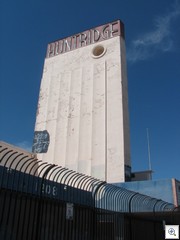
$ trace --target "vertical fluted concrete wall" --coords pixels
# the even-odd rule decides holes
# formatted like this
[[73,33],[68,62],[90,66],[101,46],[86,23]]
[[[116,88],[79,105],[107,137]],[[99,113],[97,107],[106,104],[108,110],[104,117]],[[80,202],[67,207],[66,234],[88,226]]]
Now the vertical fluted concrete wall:
[[[125,180],[125,165],[130,166],[129,126],[128,111],[127,81],[125,51],[125,45],[124,40],[120,35],[116,37],[59,55],[45,59],[44,70],[41,85],[36,121],[35,132],[47,130],[49,137],[49,145],[46,153],[38,153],[38,158],[48,162],[57,164],[97,178],[111,182],[121,182]],[[104,55],[95,59],[92,55],[93,48],[99,45],[103,46],[106,51]]]

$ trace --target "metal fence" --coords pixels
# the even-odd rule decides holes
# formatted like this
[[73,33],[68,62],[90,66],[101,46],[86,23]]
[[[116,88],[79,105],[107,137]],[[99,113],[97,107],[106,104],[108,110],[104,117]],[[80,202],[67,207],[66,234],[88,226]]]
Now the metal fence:
[[[62,167],[40,161],[33,156],[27,155],[6,147],[1,147],[0,154],[0,240],[28,239],[49,240],[99,240],[112,239],[116,240],[129,239],[141,239],[139,230],[143,222],[143,229],[151,231],[152,229],[151,238],[146,237],[146,239],[156,239],[155,237],[163,234],[163,224],[165,220],[170,223],[178,222],[179,216],[176,211],[172,212],[174,206],[161,200],[153,198],[112,185]],[[163,211],[169,211],[162,218],[158,217],[158,221],[153,218],[156,214]],[[174,218],[166,218],[170,211]],[[150,212],[146,215],[139,212]]]
[[175,212],[172,217],[172,213],[166,212],[163,216],[162,212],[156,216],[157,212],[153,213],[143,214],[134,213],[134,214],[114,212],[102,209],[96,209],[86,206],[75,204],[72,205],[60,200],[45,197],[41,198],[25,193],[25,194],[13,191],[5,190],[1,190],[0,199],[0,239],[3,240],[30,240],[34,239],[43,240],[115,240],[119,239],[124,240],[139,240],[148,239],[146,240],[164,239],[163,220],[168,224],[179,224],[180,212]]
[[106,209],[113,211],[120,212],[149,212],[164,211],[168,210],[173,209],[174,205],[166,202],[159,199],[154,198],[128,190],[127,189],[108,184],[102,184],[95,195],[94,202],[95,200],[95,205],[97,208]]
[[7,188],[13,190],[37,195],[40,197],[48,197],[60,200],[103,209],[120,212],[161,211],[172,209],[174,205],[161,200],[157,199],[122,188],[107,183],[99,180],[56,165],[43,162],[35,158],[34,155],[30,156],[6,147],[1,146],[0,153],[0,188]]

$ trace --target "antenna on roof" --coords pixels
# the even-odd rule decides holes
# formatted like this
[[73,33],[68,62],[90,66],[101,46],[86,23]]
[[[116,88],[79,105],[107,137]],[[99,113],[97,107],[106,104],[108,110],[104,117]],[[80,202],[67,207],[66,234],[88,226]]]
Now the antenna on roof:
[[152,170],[151,161],[150,148],[149,136],[149,132],[148,128],[146,129],[147,133],[147,138],[148,152],[148,161],[149,165],[150,177],[150,181],[152,178]]

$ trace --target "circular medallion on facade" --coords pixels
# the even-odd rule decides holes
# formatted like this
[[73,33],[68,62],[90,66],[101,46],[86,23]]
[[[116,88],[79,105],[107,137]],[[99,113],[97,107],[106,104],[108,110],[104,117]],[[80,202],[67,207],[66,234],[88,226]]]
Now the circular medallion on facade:
[[99,58],[103,56],[106,52],[106,47],[105,49],[103,45],[99,45],[95,46],[92,50],[92,57],[95,58]]

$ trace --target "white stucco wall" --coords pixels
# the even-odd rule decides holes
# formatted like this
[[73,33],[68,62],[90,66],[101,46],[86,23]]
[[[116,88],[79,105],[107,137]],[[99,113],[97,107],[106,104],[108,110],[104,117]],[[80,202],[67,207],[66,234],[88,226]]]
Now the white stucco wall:
[[[129,128],[127,86],[127,81],[125,51],[125,43],[122,37],[116,36],[116,37],[84,47],[53,57],[45,59],[44,70],[42,79],[36,120],[35,131],[42,131],[47,130],[50,137],[50,142],[47,153],[41,153],[37,154],[38,158],[48,162],[57,164],[97,178],[111,182],[123,182],[125,179],[125,174],[124,165],[130,165]],[[106,49],[106,53],[101,57],[96,59],[92,57],[92,49],[97,45],[103,45]]]

